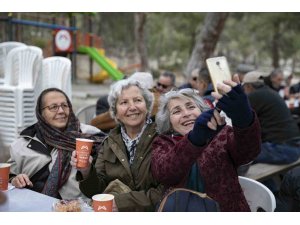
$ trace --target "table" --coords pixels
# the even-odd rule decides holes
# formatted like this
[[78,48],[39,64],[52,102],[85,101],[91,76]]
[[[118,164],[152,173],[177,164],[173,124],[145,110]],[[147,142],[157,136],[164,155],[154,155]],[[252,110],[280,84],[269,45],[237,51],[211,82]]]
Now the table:
[[25,188],[21,189],[15,188],[14,189],[6,191],[5,192],[5,193],[7,197],[7,201],[2,205],[0,205],[0,212],[48,212],[52,211],[52,204],[58,201],[58,199],[36,192],[30,190]]
[[279,165],[269,164],[259,163],[251,165],[249,169],[245,175],[244,176],[255,180],[262,181],[267,179],[268,178],[278,175],[278,174],[286,172],[291,169],[297,166],[300,166],[300,157],[298,160],[290,164]]

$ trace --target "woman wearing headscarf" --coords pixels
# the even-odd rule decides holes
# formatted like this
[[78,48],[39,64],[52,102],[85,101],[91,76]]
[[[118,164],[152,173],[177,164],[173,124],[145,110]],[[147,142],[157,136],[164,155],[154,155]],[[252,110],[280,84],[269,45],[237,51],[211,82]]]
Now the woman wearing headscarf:
[[81,124],[74,114],[70,100],[64,92],[56,88],[50,88],[43,91],[40,95],[37,101],[36,110],[37,123],[34,124],[22,131],[19,138],[10,146],[10,153],[11,157],[8,162],[11,164],[10,173],[10,179],[12,184],[18,188],[29,188],[35,191],[60,199],[73,199],[84,196],[79,189],[79,185],[75,178],[76,170],[70,164],[71,154],[76,148],[76,138],[85,138],[94,140],[92,152],[92,156],[96,157],[105,136],[100,130],[89,125]]
[[[118,126],[111,131],[99,153],[94,167],[89,166],[83,169],[78,169],[80,172],[78,176],[80,181],[80,189],[86,196],[91,197],[96,194],[103,193],[110,193],[114,195],[114,211],[154,211],[156,205],[161,198],[162,190],[161,186],[152,176],[150,168],[151,146],[153,141],[157,134],[155,125],[150,119],[153,102],[153,94],[136,80],[127,79],[119,81],[112,86],[108,98],[112,117],[116,119]],[[72,165],[76,166],[77,161],[75,152],[72,156]]]

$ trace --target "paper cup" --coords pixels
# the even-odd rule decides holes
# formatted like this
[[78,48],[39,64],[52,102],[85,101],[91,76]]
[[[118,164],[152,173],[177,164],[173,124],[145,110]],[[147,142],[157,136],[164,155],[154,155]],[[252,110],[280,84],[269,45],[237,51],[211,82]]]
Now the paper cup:
[[92,197],[93,203],[93,208],[95,212],[112,212],[113,202],[114,196],[110,194],[97,194]]
[[0,189],[1,191],[5,191],[8,190],[8,185],[10,169],[10,164],[4,163],[0,163]]
[[92,140],[80,138],[76,138],[76,153],[78,162],[77,163],[77,167],[79,168],[83,168],[87,167],[89,158],[93,144],[94,141]]

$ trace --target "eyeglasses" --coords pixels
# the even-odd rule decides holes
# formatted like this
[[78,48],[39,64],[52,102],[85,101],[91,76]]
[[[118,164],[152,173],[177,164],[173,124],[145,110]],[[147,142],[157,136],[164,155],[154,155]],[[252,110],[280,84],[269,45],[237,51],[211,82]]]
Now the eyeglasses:
[[162,84],[159,82],[157,82],[157,86],[160,86],[164,89],[168,88],[169,86]]
[[69,108],[69,105],[67,103],[63,103],[59,105],[55,104],[48,106],[43,107],[42,110],[45,110],[43,109],[48,108],[49,111],[53,112],[57,112],[59,110],[60,106],[64,111]]

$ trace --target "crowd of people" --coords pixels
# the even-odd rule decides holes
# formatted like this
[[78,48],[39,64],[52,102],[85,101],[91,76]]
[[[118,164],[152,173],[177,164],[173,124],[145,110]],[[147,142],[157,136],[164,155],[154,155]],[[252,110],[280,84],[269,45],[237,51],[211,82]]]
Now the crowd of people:
[[[27,188],[60,199],[90,198],[98,193],[109,193],[114,195],[113,211],[155,211],[162,197],[174,188],[183,187],[205,193],[219,203],[221,211],[250,211],[238,179],[238,170],[240,166],[261,162],[265,163],[282,164],[297,161],[300,155],[300,132],[296,122],[284,101],[297,92],[297,86],[292,87],[286,95],[280,95],[280,89],[288,89],[282,86],[280,70],[273,71],[268,78],[258,71],[243,71],[218,85],[218,93],[213,89],[208,70],[204,68],[197,68],[188,76],[187,83],[177,88],[175,74],[169,71],[162,72],[155,85],[151,73],[138,72],[125,79],[112,84],[109,94],[100,98],[97,103],[97,115],[89,125],[80,123],[74,114],[71,101],[64,92],[56,88],[45,89],[37,100],[36,111],[37,123],[22,131],[19,138],[11,145],[9,163],[11,164],[10,181],[17,188]],[[88,138],[94,141],[92,152],[87,166],[81,169],[76,166],[78,161],[75,149],[76,138]],[[282,194],[286,183],[281,187],[272,186],[271,180],[267,185],[280,195],[280,210],[296,210],[291,206],[287,209],[284,204],[294,193]],[[290,171],[283,180],[297,180],[299,172]]]

